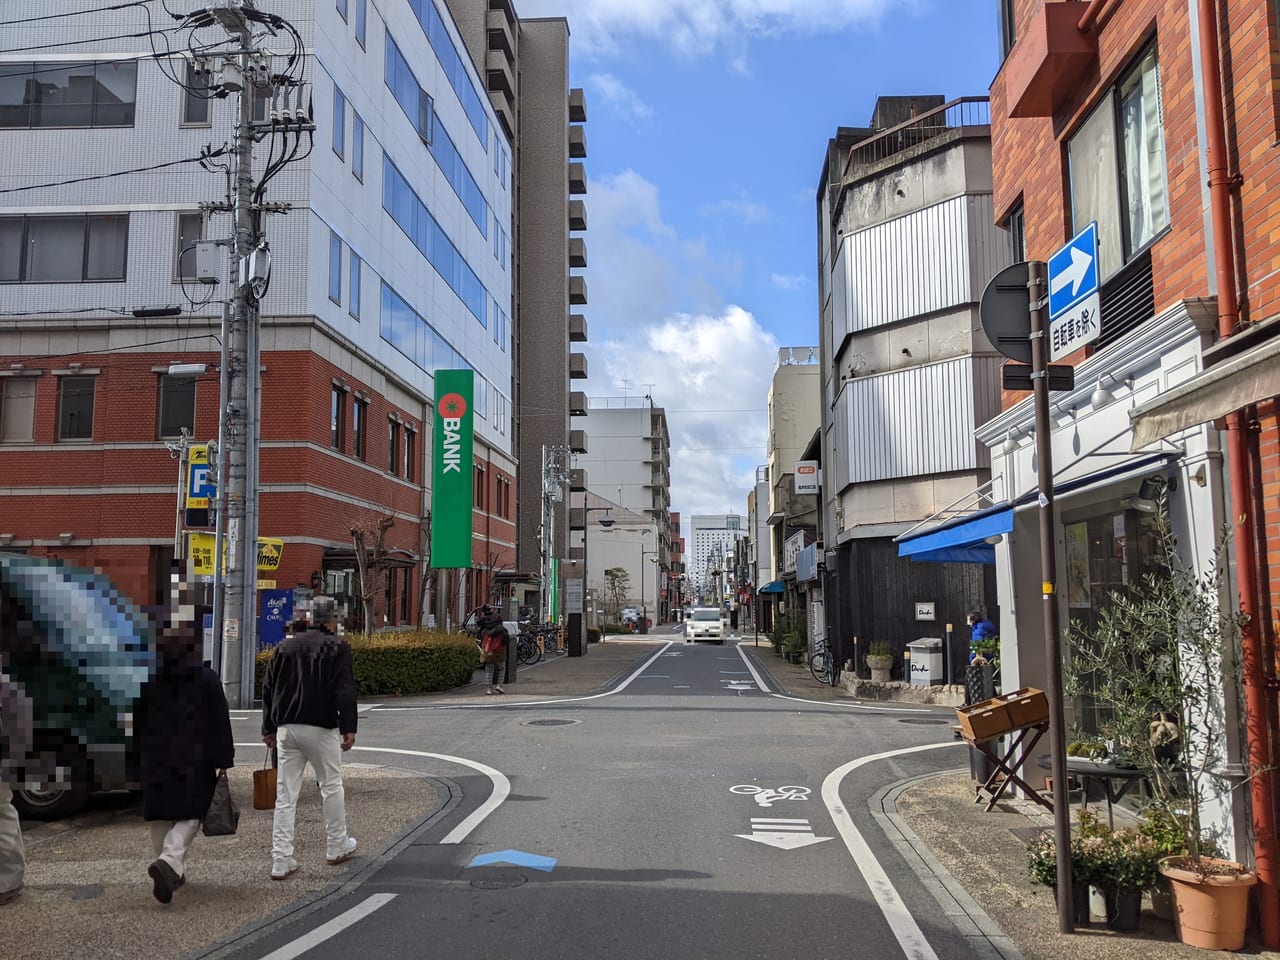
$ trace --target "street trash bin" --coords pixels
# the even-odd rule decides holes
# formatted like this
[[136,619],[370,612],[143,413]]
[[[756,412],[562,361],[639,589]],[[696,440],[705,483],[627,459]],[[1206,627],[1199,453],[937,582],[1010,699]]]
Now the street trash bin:
[[910,680],[911,685],[926,685],[942,684],[944,680],[942,651],[944,641],[940,638],[920,638],[907,644],[909,652]]

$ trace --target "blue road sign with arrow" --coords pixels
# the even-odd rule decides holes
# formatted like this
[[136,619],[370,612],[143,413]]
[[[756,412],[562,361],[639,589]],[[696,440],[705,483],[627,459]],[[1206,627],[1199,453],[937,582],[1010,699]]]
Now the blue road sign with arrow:
[[1049,360],[1055,361],[1094,340],[1100,335],[1100,302],[1098,268],[1098,238],[1096,222],[1092,222],[1048,259],[1049,307]]

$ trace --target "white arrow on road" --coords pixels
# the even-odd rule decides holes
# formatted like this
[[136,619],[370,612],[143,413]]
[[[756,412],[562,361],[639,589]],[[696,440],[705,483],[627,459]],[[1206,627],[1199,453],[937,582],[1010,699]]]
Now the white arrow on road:
[[1070,247],[1071,265],[1051,279],[1051,293],[1056,293],[1069,283],[1072,285],[1072,297],[1077,294],[1081,284],[1093,261],[1093,256],[1075,247]]
[[834,838],[815,836],[808,819],[764,818],[752,818],[752,834],[734,836],[754,841],[781,849],[795,849],[823,842]]

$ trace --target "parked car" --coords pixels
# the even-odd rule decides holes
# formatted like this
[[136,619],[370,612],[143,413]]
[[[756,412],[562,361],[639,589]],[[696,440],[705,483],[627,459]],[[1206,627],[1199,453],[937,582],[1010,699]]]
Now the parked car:
[[709,639],[722,644],[724,639],[724,627],[720,609],[713,607],[697,607],[692,609],[685,621],[686,639],[691,640]]
[[19,787],[13,798],[21,816],[36,819],[59,819],[82,809],[91,791],[136,788],[131,752],[133,711],[144,684],[157,669],[149,622],[104,576],[47,558],[0,553],[0,652],[10,676],[22,684],[34,704],[36,752],[59,770],[59,783],[43,787]]

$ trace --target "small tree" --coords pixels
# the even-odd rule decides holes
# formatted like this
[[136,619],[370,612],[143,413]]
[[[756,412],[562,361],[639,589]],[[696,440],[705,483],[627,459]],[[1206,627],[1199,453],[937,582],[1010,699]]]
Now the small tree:
[[385,546],[386,534],[395,522],[394,517],[384,514],[368,516],[353,524],[350,530],[356,555],[358,579],[357,590],[361,605],[364,632],[371,632],[374,625],[374,606],[388,566],[388,553]]
[[605,571],[607,605],[610,615],[615,621],[620,618],[622,607],[629,592],[629,574],[625,567],[613,567]]

